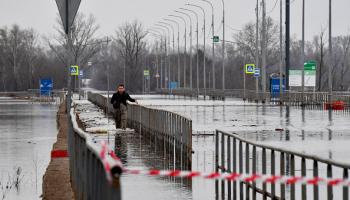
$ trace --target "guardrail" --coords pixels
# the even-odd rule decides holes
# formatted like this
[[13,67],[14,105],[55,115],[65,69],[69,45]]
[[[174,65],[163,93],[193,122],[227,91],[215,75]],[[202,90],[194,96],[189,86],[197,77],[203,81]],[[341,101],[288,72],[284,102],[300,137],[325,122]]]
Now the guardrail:
[[[215,166],[216,172],[262,174],[299,176],[303,177],[308,176],[307,172],[311,168],[313,177],[322,177],[322,173],[329,178],[337,177],[347,179],[349,175],[350,164],[322,158],[315,156],[297,152],[286,149],[256,143],[242,138],[236,135],[217,130],[215,136]],[[302,185],[301,186],[281,184],[277,186],[273,182],[269,186],[265,183],[258,185],[254,183],[223,181],[216,181],[215,185],[216,197],[223,199],[256,199],[258,194],[262,196],[260,199],[286,199],[286,197],[292,200],[299,199],[306,200],[309,196],[313,196],[313,199],[319,199],[323,197],[329,200],[334,199],[338,199],[349,200],[349,186],[345,186],[341,188],[334,188],[331,186],[319,186],[315,184],[310,192],[310,186]],[[260,166],[257,162],[261,162]]]
[[[178,114],[168,111],[140,106],[142,105],[128,104],[128,112],[127,119],[129,127],[134,129],[156,143],[153,143],[156,145],[160,145],[163,150],[164,154],[169,156],[174,162],[179,161],[179,163],[174,163],[180,165],[180,168],[186,170],[191,169],[192,157],[192,120]],[[88,92],[88,99],[95,104],[112,114],[114,113],[114,109],[105,96],[97,93]]]
[[[75,199],[92,199],[121,200],[121,193],[119,176],[121,171],[120,166],[116,161],[107,156],[105,161],[101,158],[100,154],[102,147],[96,143],[94,143],[90,135],[79,128],[73,108],[71,109],[69,117],[68,140],[68,149],[71,179],[73,190],[75,195]],[[105,169],[103,161],[107,162],[111,169]],[[109,181],[107,173],[111,175],[110,179]]]

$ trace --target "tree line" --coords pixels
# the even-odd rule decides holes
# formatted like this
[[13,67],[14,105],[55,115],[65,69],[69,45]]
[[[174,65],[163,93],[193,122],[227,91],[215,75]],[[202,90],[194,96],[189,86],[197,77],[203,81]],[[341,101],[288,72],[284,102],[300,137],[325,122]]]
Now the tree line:
[[[84,70],[86,78],[91,79],[89,86],[103,90],[107,89],[107,74],[110,79],[110,88],[114,90],[117,83],[125,83],[128,89],[133,92],[141,92],[145,84],[143,70],[150,70],[149,89],[153,91],[162,87],[167,87],[167,80],[180,82],[181,88],[186,81],[186,87],[190,87],[190,56],[192,56],[192,86],[196,89],[198,81],[200,87],[213,88],[212,76],[215,72],[216,80],[216,88],[220,89],[222,83],[221,76],[222,72],[221,45],[216,44],[214,59],[211,53],[211,47],[207,47],[204,52],[202,44],[198,51],[192,48],[192,55],[185,53],[182,46],[178,55],[177,48],[172,49],[172,44],[156,37],[152,37],[140,21],[126,22],[117,28],[114,34],[103,37],[97,35],[99,27],[92,15],[86,16],[82,14],[78,14],[71,31],[71,39],[67,37],[58,18],[57,22],[56,33],[54,37],[43,37],[33,29],[22,28],[17,25],[0,27],[0,91],[20,91],[39,88],[39,79],[44,78],[52,78],[54,82],[54,87],[58,89],[67,87],[68,65],[74,63]],[[305,59],[317,61],[317,90],[322,91],[328,88],[327,69],[331,64],[333,68],[333,90],[348,90],[350,83],[349,73],[350,63],[350,34],[339,36],[333,38],[333,63],[329,60],[326,30],[322,29],[312,40],[305,43]],[[231,41],[227,41],[226,47],[225,72],[227,89],[243,89],[243,66],[247,63],[255,63],[256,49],[255,22],[250,22],[245,25],[242,30],[232,35]],[[266,23],[267,37],[267,74],[278,73],[280,60],[280,39],[279,26],[272,18],[268,18]],[[291,63],[292,69],[302,69],[301,58],[301,41],[294,36],[291,40]],[[251,89],[255,87],[254,78],[247,76],[247,87]],[[258,45],[259,58],[261,60],[261,45]],[[69,39],[74,44],[71,48],[68,44]],[[206,74],[204,74],[204,62],[206,63]],[[213,61],[215,66],[213,72],[211,68]],[[197,55],[199,69],[197,74]],[[204,83],[204,75],[207,81]],[[186,69],[183,67],[186,62]],[[206,57],[204,61],[204,53]]]

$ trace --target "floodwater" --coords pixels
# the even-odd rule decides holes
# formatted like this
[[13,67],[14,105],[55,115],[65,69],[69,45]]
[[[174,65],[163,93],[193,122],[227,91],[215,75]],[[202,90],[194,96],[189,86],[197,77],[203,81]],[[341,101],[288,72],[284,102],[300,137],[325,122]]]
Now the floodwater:
[[[215,142],[213,135],[217,129],[237,134],[244,138],[261,143],[272,145],[329,159],[345,162],[350,162],[350,157],[347,152],[350,144],[350,112],[334,112],[330,122],[328,112],[319,110],[303,110],[291,106],[288,114],[285,108],[273,106],[244,102],[238,99],[230,99],[223,101],[200,100],[187,98],[155,95],[133,95],[142,105],[172,111],[191,118],[193,122],[193,145],[192,170],[204,172],[213,172],[214,168]],[[122,180],[123,188],[123,198],[128,199],[192,199],[196,200],[215,199],[214,181],[194,179],[190,185],[171,181],[142,176],[126,175]],[[128,165],[132,167],[152,169],[165,167],[159,166],[161,158],[157,153],[147,150],[147,144],[144,144],[142,138],[130,136],[125,145]],[[337,178],[340,174],[335,171],[333,175]],[[308,172],[311,169],[308,163]],[[173,196],[175,191],[177,195]]]
[[[29,102],[2,98],[0,100],[0,199],[14,199],[18,200],[39,199],[42,192],[42,180],[50,158],[50,152],[55,141],[57,133],[56,120],[57,105],[45,104],[33,104]],[[14,186],[18,177],[18,187]]]

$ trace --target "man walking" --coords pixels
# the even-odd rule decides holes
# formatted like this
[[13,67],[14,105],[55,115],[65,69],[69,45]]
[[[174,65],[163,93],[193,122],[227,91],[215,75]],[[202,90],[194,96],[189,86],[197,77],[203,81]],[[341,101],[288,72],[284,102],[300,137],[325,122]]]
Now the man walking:
[[113,94],[112,98],[111,98],[110,102],[115,110],[115,121],[116,127],[117,129],[121,128],[125,130],[127,125],[127,101],[138,103],[135,99],[131,98],[129,94],[126,91],[125,93],[125,88],[124,84],[119,84],[118,89],[117,87],[117,92]]

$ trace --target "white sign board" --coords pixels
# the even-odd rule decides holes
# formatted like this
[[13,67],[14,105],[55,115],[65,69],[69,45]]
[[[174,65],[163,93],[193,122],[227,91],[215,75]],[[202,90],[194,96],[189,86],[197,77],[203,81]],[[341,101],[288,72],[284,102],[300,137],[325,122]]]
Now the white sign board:
[[305,70],[304,73],[304,85],[307,87],[315,87],[316,85],[316,71],[312,70]]
[[302,86],[302,70],[289,70],[289,86],[295,87]]

